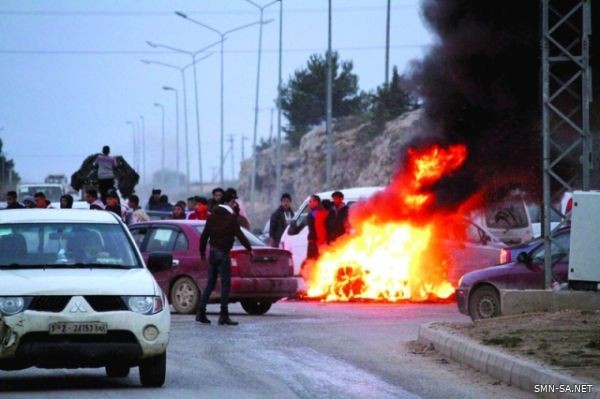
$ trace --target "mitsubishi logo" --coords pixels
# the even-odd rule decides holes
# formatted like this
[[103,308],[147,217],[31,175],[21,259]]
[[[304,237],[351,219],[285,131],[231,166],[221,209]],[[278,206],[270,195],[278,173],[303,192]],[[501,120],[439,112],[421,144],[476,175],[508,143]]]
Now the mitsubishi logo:
[[70,310],[71,313],[75,313],[80,312],[84,313],[88,311],[87,310],[81,301],[74,301],[73,305]]

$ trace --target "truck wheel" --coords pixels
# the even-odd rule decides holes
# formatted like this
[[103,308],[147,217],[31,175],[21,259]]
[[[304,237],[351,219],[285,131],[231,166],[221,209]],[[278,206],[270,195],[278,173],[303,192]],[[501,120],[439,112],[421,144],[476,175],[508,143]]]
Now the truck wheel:
[[166,352],[161,355],[142,360],[139,365],[139,372],[141,384],[146,387],[160,387],[164,384],[166,375]]
[[177,313],[184,314],[190,314],[195,311],[199,297],[199,290],[194,281],[188,277],[182,277],[177,279],[171,290],[171,303]]
[[249,300],[242,300],[241,303],[242,308],[250,315],[262,315],[266,313],[272,306],[272,302],[265,301]]
[[490,286],[478,287],[470,296],[469,303],[469,313],[472,319],[472,320],[487,319],[500,316],[500,300],[497,290]]
[[122,365],[114,364],[110,365],[107,365],[105,368],[107,376],[111,378],[124,378],[128,376],[130,371],[130,367]]

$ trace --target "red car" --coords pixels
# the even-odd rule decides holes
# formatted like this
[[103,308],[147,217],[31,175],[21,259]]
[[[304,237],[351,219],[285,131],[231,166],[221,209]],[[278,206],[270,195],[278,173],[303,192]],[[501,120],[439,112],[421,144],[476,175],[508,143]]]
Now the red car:
[[[130,230],[146,261],[150,253],[163,252],[171,253],[173,257],[173,266],[169,269],[153,273],[160,286],[167,295],[176,312],[185,314],[194,313],[201,290],[205,288],[207,277],[207,260],[201,260],[199,252],[199,240],[205,225],[205,221],[177,220],[156,220],[130,226]],[[294,296],[297,290],[297,280],[293,275],[293,264],[291,252],[268,246],[247,230],[242,228],[242,230],[251,243],[256,257],[251,258],[249,252],[243,248],[237,239],[231,252],[231,266],[232,272],[231,281],[230,302],[240,302],[246,312],[253,315],[261,315],[267,312],[273,303],[282,298]],[[218,280],[216,289],[211,296],[211,303],[219,302],[220,284]]]

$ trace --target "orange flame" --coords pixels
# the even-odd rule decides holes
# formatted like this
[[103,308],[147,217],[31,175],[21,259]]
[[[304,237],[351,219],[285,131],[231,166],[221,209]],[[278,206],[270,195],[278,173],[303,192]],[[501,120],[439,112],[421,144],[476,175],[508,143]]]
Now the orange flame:
[[445,149],[435,145],[424,150],[409,150],[406,166],[402,172],[398,173],[386,189],[369,200],[357,205],[350,215],[354,232],[338,239],[332,246],[321,248],[321,255],[315,263],[307,265],[306,275],[309,297],[319,297],[329,301],[345,301],[353,299],[369,299],[395,301],[408,299],[420,301],[432,298],[448,298],[455,290],[447,279],[448,261],[439,243],[438,232],[445,227],[447,216],[435,212],[433,208],[435,194],[428,189],[444,176],[452,173],[464,163],[467,155],[466,146],[456,145]]

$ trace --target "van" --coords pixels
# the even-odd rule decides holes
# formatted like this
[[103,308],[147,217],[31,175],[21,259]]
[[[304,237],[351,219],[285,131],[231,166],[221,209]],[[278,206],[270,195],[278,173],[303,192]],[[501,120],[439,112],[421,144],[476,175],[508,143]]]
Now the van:
[[516,245],[525,243],[531,241],[534,237],[531,219],[527,205],[520,195],[511,196],[507,199],[488,206],[482,210],[475,211],[471,213],[471,220],[486,229],[503,242],[508,245]]

